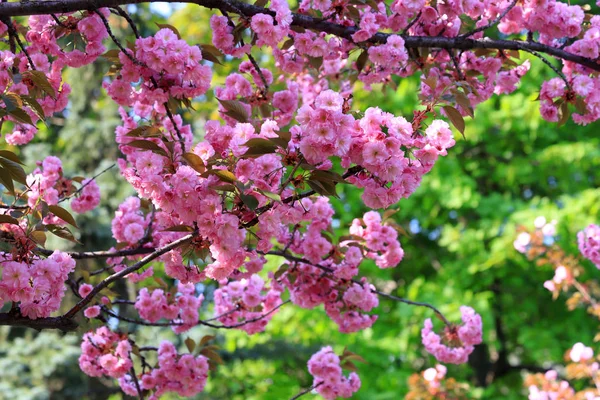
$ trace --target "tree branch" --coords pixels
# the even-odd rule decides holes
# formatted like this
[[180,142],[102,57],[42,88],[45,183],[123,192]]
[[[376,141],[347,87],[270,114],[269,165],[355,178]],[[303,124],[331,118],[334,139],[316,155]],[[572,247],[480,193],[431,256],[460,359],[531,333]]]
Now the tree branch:
[[[514,50],[535,51],[553,56],[560,59],[573,62],[584,66],[596,71],[600,71],[600,65],[595,60],[580,56],[560,49],[535,42],[530,42],[517,40],[471,39],[463,37],[452,37],[404,36],[406,48],[430,48],[467,50],[476,49]],[[22,16],[72,12],[84,10],[94,10],[104,7],[115,7],[120,5],[146,3],[152,1],[144,0],[50,0],[42,1],[0,3],[0,17]],[[224,11],[249,17],[262,13],[274,16],[276,12],[236,0],[229,0],[225,2],[218,0],[165,0],[166,3],[192,3],[206,8]],[[293,26],[301,27],[334,35],[350,40],[352,35],[357,31],[358,27],[349,27],[325,21],[307,15],[293,14]],[[387,38],[392,34],[378,33],[368,40],[375,44],[387,43]]]
[[57,329],[65,332],[74,331],[79,326],[75,321],[69,318],[59,317],[51,317],[32,319],[13,313],[8,313],[0,313],[0,325],[13,326],[18,326],[32,328],[40,331],[43,329]]
[[[110,251],[99,251],[77,252],[66,252],[68,255],[77,260],[94,258],[97,259],[105,258],[122,257],[132,256],[137,255],[148,254],[153,252],[157,249],[153,248],[137,247],[139,248]],[[34,252],[45,256],[49,256],[55,251],[41,248],[36,248]]]
[[[387,298],[399,302],[415,306],[423,307],[431,309],[447,326],[451,325],[444,315],[434,306],[428,303],[413,301],[389,294],[383,292],[377,289],[371,289],[371,292],[377,294],[378,296]],[[335,271],[328,267],[313,263],[306,259],[294,256],[290,253],[278,251],[272,251],[265,253],[258,251],[257,253],[265,255],[267,254],[280,256],[285,258],[290,261],[306,264],[320,269],[326,273],[332,273]],[[350,282],[363,286],[363,283],[353,278]]]
[[116,280],[120,279],[127,275],[136,271],[155,259],[168,252],[187,242],[196,236],[198,233],[191,233],[175,241],[156,250],[136,263],[106,278],[93,288],[93,290],[84,298],[80,301],[63,316],[66,318],[71,318],[80,311],[89,303],[90,303],[96,294]]

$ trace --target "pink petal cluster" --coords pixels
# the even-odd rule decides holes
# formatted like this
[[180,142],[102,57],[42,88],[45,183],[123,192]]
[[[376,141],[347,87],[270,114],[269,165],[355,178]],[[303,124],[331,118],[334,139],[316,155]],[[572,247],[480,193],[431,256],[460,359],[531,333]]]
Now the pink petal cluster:
[[49,205],[55,205],[58,203],[60,194],[56,187],[59,181],[62,177],[62,162],[56,157],[52,156],[48,156],[41,162],[41,168],[37,168],[31,174],[27,176],[27,185],[31,189],[28,195],[28,206],[36,209],[39,205],[39,201],[44,201]]
[[113,332],[103,325],[94,332],[92,331],[84,334],[81,349],[82,353],[79,358],[79,365],[83,372],[92,377],[99,377],[105,375],[115,378],[123,377],[133,366],[130,356],[132,348],[128,340],[126,335],[120,334]]
[[[201,64],[202,54],[199,46],[191,46],[186,42],[178,37],[171,29],[162,28],[154,36],[136,39],[135,52],[131,52],[128,56],[120,51],[119,56],[122,67],[117,77],[109,84],[105,85],[108,93],[114,101],[123,106],[135,106],[136,113],[143,117],[149,117],[153,111],[165,114],[164,106],[169,100],[170,95],[176,98],[192,98],[202,95],[208,90],[212,76],[211,67]],[[138,90],[133,87],[141,80]],[[135,57],[135,63],[130,57]]]
[[482,342],[482,323],[481,318],[471,307],[463,306],[460,308],[463,324],[459,326],[445,326],[443,337],[441,337],[433,331],[433,324],[431,319],[427,319],[421,332],[423,345],[428,352],[436,357],[438,361],[446,363],[459,364],[467,362],[469,354],[474,350],[474,346]]
[[[214,292],[214,300],[215,306],[214,311],[215,315],[222,324],[226,326],[232,326],[240,324],[239,329],[246,331],[249,335],[264,331],[266,326],[274,314],[273,310],[281,304],[281,291],[274,288],[266,289],[263,280],[258,275],[254,274],[248,279],[242,279],[238,281],[231,281],[226,285],[221,287]],[[255,322],[245,323],[255,319]]]
[[113,237],[119,242],[131,244],[136,244],[144,237],[149,221],[143,214],[140,209],[141,204],[139,198],[135,197],[129,197],[118,208],[112,221],[112,229]]
[[166,293],[161,289],[157,289],[150,291],[146,288],[141,289],[135,303],[135,307],[143,319],[153,323],[161,319],[165,319],[176,322],[181,322],[181,325],[172,326],[176,333],[185,332],[198,323],[199,315],[199,309],[204,299],[202,294],[195,296],[195,289],[194,285],[190,283],[186,284],[178,283],[178,292],[174,295],[170,293]]
[[35,259],[30,262],[22,262],[14,261],[4,252],[1,257],[0,268],[2,276],[0,283],[0,305],[5,302],[11,301],[19,304],[20,311],[23,316],[33,319],[50,316],[52,312],[58,310],[66,289],[64,284],[69,274],[75,269],[75,261],[66,253],[56,250],[46,259]]
[[[158,366],[150,371],[142,375],[140,381],[140,385],[142,389],[152,391],[153,393],[150,399],[155,400],[159,398],[167,392],[172,392],[185,397],[193,396],[201,392],[204,388],[208,374],[209,365],[206,357],[201,355],[195,356],[191,354],[179,355],[174,345],[167,341],[162,341],[158,349]],[[130,386],[128,394],[133,396],[137,395],[135,388]]]
[[309,372],[313,377],[313,386],[317,392],[327,400],[332,400],[340,397],[345,398],[349,398],[360,389],[361,383],[359,376],[355,372],[351,372],[346,378],[343,374],[342,368],[340,365],[340,358],[335,354],[330,346],[325,346],[318,352],[311,356],[308,362],[308,368]]
[[591,224],[583,230],[579,232],[577,236],[579,249],[582,255],[596,265],[596,267],[600,269],[600,226],[593,224]]
[[75,212],[79,213],[83,213],[91,210],[98,206],[100,202],[100,191],[99,187],[96,182],[92,179],[84,179],[81,183],[83,188],[77,197],[73,199],[71,203],[71,207]]
[[390,226],[382,224],[381,215],[373,210],[365,214],[362,219],[354,219],[350,228],[350,234],[363,238],[366,246],[370,251],[366,253],[366,257],[375,260],[376,265],[381,268],[388,268],[395,267],[403,258],[404,252],[398,240],[398,232]]

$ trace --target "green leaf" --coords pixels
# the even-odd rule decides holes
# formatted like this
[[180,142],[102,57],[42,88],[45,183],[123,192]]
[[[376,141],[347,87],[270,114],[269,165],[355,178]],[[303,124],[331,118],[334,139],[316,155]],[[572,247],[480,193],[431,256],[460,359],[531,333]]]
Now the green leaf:
[[206,335],[202,337],[199,343],[199,346],[204,346],[210,341],[216,338],[215,337],[214,335]]
[[342,368],[350,371],[357,372],[358,370],[358,368],[352,362],[348,360],[344,360],[340,365]]
[[267,191],[259,190],[258,191],[259,193],[272,200],[277,201],[281,201],[281,197],[279,194]]
[[363,50],[357,59],[356,63],[356,67],[359,73],[360,72],[364,69],[364,68],[368,60],[368,52],[365,50]]
[[327,181],[339,183],[346,183],[346,182],[343,177],[339,174],[335,172],[331,171],[319,170],[315,170],[311,173],[310,178],[313,179],[321,181]]
[[217,364],[223,364],[223,361],[219,354],[215,352],[212,348],[206,347],[200,351],[200,354],[206,357],[210,360]]
[[10,173],[7,169],[3,168],[0,168],[0,183],[2,183],[10,193],[15,194],[13,179]]
[[122,52],[118,49],[113,49],[109,50],[103,54],[102,53],[102,57],[114,63],[120,63],[119,54]]
[[77,228],[78,228],[77,224],[75,220],[71,214],[65,209],[57,205],[49,205],[48,208],[51,213],[73,226]]
[[285,263],[280,266],[276,272],[275,271],[274,278],[275,280],[279,280],[283,275],[283,274],[289,270],[290,266],[289,264]]
[[18,108],[20,108],[23,106],[23,102],[20,96],[14,93],[9,92],[1,96],[2,99],[5,104],[5,109],[9,112]]
[[208,171],[202,175],[205,177],[212,174],[212,175],[216,175],[221,180],[225,182],[232,183],[236,183],[237,179],[234,174],[227,170],[215,169],[211,169],[213,170]]
[[59,237],[70,241],[76,243],[81,244],[74,236],[68,228],[55,225],[47,225],[48,230],[53,234]]
[[219,57],[223,57],[223,53],[214,46],[213,45],[205,44],[201,44],[203,45],[199,45],[202,54],[202,58],[217,64],[222,65],[222,63]]
[[181,232],[193,232],[194,230],[194,228],[186,225],[177,225],[165,229],[162,231]]
[[36,114],[39,119],[43,121],[45,118],[44,110],[43,109],[36,99],[30,96],[21,96],[22,99],[25,104]]
[[159,128],[152,126],[142,125],[144,126],[139,126],[132,130],[128,132],[125,136],[134,137],[155,137],[159,138],[163,136]]
[[45,232],[38,230],[34,230],[36,231],[31,232],[30,236],[32,240],[39,244],[40,246],[44,247],[47,238]]

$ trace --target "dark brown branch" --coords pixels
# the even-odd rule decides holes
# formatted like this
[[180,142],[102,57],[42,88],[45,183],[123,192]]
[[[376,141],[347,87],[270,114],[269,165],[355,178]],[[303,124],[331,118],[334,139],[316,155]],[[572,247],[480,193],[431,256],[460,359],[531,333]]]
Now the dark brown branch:
[[[218,325],[208,322],[225,316],[233,312],[238,310],[237,308],[210,319],[206,320],[198,320],[195,325],[201,325],[217,329],[234,329],[260,320],[270,315],[284,305],[290,303],[290,300],[286,300],[267,312],[256,317],[242,321],[238,323],[230,325]],[[109,315],[119,320],[139,325],[161,327],[185,325],[183,322],[169,321],[171,322],[151,322],[139,319],[130,318],[122,316],[112,311],[105,307],[102,307],[102,310]]]
[[129,14],[119,6],[112,7],[116,10],[116,12],[126,20],[130,26],[136,38],[141,38],[141,35],[137,27],[137,26]]
[[[153,253],[157,249],[153,248],[137,247],[139,248],[111,251],[99,251],[77,252],[65,252],[69,255],[74,259],[79,260],[84,259],[88,259],[92,258],[97,259],[119,257],[123,257]],[[35,253],[47,256],[51,255],[55,251],[41,248],[36,248]]]
[[325,382],[322,382],[316,385],[315,385],[303,390],[294,396],[289,399],[291,400],[295,400],[301,397],[306,394],[310,393],[313,390],[320,385],[324,383]]
[[116,164],[112,164],[112,165],[108,167],[101,171],[90,179],[84,184],[76,191],[68,196],[63,198],[59,200],[59,204],[60,203],[71,198],[82,191],[83,189],[97,178],[109,170],[116,166]]
[[57,329],[65,332],[74,331],[79,326],[74,320],[62,317],[51,317],[32,319],[16,314],[8,312],[10,313],[0,313],[0,325],[14,326],[18,326],[32,328],[40,331],[43,329]]
[[[546,54],[582,65],[596,71],[600,71],[600,65],[594,60],[571,53],[564,50],[539,43],[516,40],[474,39],[462,37],[448,37],[404,36],[406,48],[431,48],[469,50],[474,49],[520,50],[527,51],[531,50]],[[0,17],[38,15],[56,13],[65,13],[83,10],[95,10],[102,7],[115,7],[121,5],[145,3],[149,0],[50,0],[46,1],[13,2],[0,4]],[[274,16],[274,11],[236,0],[230,0],[226,3],[219,0],[164,0],[168,3],[193,3],[207,8],[236,13],[242,13],[246,18],[262,13]],[[301,27],[334,35],[350,40],[358,28],[345,26],[317,19],[307,15],[293,14],[293,26]],[[368,41],[372,43],[386,43],[390,34],[382,33],[377,33]]]
[[101,290],[105,288],[113,282],[122,278],[131,273],[135,272],[150,262],[164,254],[180,246],[195,237],[196,233],[191,233],[167,245],[155,250],[155,251],[136,263],[106,278],[97,285],[94,288],[87,296],[80,301],[63,316],[66,318],[72,318],[88,304],[92,301],[92,300]]
[[18,33],[9,17],[2,17],[1,19],[3,23],[7,26],[11,40],[13,40],[17,43],[21,50],[25,55],[32,70],[36,70],[35,66],[25,46],[21,40]]

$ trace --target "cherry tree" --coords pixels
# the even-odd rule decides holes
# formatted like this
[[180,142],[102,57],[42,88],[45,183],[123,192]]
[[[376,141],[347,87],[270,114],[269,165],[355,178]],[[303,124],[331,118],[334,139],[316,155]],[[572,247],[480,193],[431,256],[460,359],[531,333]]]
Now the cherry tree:
[[[97,207],[102,195],[94,177],[65,177],[59,157],[49,156],[30,169],[12,151],[0,150],[0,181],[6,192],[0,207],[0,236],[11,248],[1,254],[0,304],[7,308],[0,316],[0,325],[74,331],[82,318],[97,320],[102,326],[83,335],[79,363],[84,374],[116,378],[126,395],[155,399],[170,391],[187,397],[203,391],[210,369],[221,361],[208,335],[197,342],[187,337],[188,353],[180,354],[172,342],[139,343],[135,335],[108,322],[114,320],[147,326],[168,327],[181,336],[197,324],[216,329],[240,329],[251,335],[262,332],[281,307],[314,308],[321,305],[343,333],[352,333],[374,325],[380,296],[430,310],[439,321],[425,320],[422,332],[423,347],[443,363],[464,363],[482,337],[482,318],[468,305],[461,307],[461,322],[448,320],[434,305],[402,298],[376,288],[360,270],[361,261],[371,259],[380,268],[395,268],[405,256],[391,210],[383,211],[413,194],[423,178],[455,143],[452,127],[464,134],[464,117],[473,117],[477,105],[493,96],[512,93],[531,66],[522,53],[538,58],[556,75],[539,88],[540,113],[549,122],[588,124],[600,119],[600,17],[587,13],[590,8],[549,0],[453,0],[449,1],[303,0],[293,10],[285,0],[259,0],[253,4],[235,0],[205,0],[187,1],[211,10],[212,43],[189,44],[173,26],[159,26],[155,34],[144,38],[124,6],[143,2],[135,0],[51,0],[0,4],[0,31],[5,49],[0,52],[1,126],[7,126],[6,143],[24,146],[36,136],[38,126],[67,108],[71,87],[63,79],[64,70],[91,64],[101,57],[112,63],[102,87],[119,108],[122,122],[114,135],[123,156],[116,161],[121,174],[138,194],[122,202],[111,221],[115,247],[70,253],[44,247],[48,233],[73,242],[77,220],[70,211],[83,214]],[[327,345],[306,362],[314,384],[294,398],[314,390],[327,399],[352,396],[362,384],[356,372],[342,373],[362,357],[347,350],[338,355]],[[375,84],[394,85],[397,79],[414,75],[421,77],[420,103],[411,116],[396,116],[377,107],[354,109],[353,90],[370,90]],[[333,208],[329,201],[339,184],[362,188],[362,202],[373,210],[355,218],[344,237],[332,236]],[[219,119],[206,121],[201,141],[180,114],[211,90],[218,101]],[[198,313],[205,299],[196,284],[209,281],[216,285],[212,317]],[[585,257],[598,261],[598,227],[582,233]],[[137,289],[135,301],[116,297],[110,286],[126,279]],[[229,73],[221,86],[212,83],[212,72],[225,63],[234,63],[237,72]],[[81,259],[104,259],[105,267],[90,272],[77,265]],[[79,301],[65,312],[58,312],[66,290],[72,291]],[[110,25],[119,18],[129,26],[129,36],[118,37]],[[442,366],[427,371],[429,381],[439,381],[446,374]],[[580,346],[570,352],[580,360],[588,360],[588,350]],[[163,271],[170,278],[155,288],[154,271]],[[275,271],[262,271],[268,260],[279,264]],[[122,308],[134,309],[138,317],[123,316]],[[148,353],[156,353],[156,363],[148,362]],[[561,271],[560,283],[568,278],[569,271]],[[521,235],[520,246],[530,245]]]

